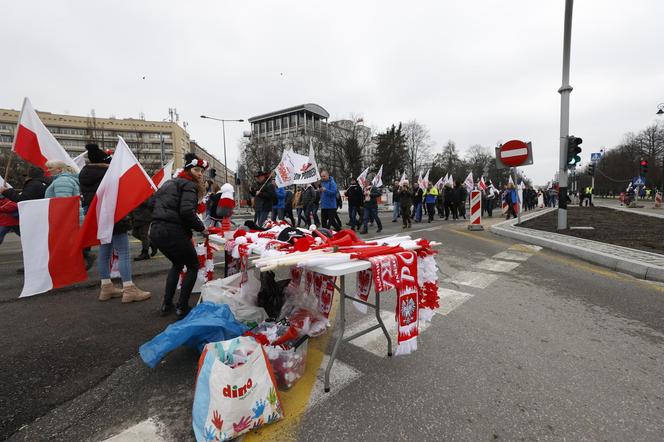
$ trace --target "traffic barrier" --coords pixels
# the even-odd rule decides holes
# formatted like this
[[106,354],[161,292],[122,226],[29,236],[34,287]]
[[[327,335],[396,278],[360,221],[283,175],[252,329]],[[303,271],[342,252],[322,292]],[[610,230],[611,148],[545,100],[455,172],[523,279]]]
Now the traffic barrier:
[[654,207],[657,208],[661,208],[662,204],[662,192],[657,191],[655,197],[655,203]]
[[479,231],[484,230],[481,221],[481,192],[478,190],[471,190],[470,215],[470,223],[468,226],[468,230]]

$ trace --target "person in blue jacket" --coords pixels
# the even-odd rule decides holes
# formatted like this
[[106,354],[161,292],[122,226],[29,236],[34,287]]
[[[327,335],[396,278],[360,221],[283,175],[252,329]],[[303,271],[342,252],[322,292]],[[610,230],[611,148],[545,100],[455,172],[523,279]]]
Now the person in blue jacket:
[[342,227],[336,223],[337,201],[337,185],[333,177],[330,177],[328,171],[323,170],[320,172],[321,180],[321,185],[319,189],[320,193],[321,215],[322,226],[326,228],[331,228],[338,231]]
[[277,220],[284,220],[285,210],[286,196],[286,192],[285,188],[277,187],[276,190],[276,204],[273,205],[273,216],[275,216]]

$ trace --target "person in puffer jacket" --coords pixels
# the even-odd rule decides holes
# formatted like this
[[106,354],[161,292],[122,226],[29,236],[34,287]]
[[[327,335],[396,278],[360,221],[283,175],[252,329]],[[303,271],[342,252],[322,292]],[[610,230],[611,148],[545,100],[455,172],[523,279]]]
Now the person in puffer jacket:
[[197,207],[199,202],[206,194],[203,172],[209,164],[192,153],[186,153],[184,169],[174,178],[165,183],[155,194],[150,233],[150,241],[171,261],[172,266],[167,276],[161,312],[162,316],[168,315],[174,309],[173,300],[180,275],[185,265],[187,270],[182,282],[178,302],[174,312],[179,319],[186,316],[190,309],[189,304],[189,298],[196,281],[199,265],[198,257],[192,239],[193,231],[200,232],[207,236],[208,231],[202,221],[197,215]]

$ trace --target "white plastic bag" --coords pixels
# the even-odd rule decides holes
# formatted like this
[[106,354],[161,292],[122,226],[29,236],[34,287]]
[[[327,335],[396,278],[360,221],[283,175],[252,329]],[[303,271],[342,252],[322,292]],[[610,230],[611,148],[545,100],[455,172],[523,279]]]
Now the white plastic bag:
[[219,304],[227,304],[230,308],[237,320],[253,327],[267,319],[268,315],[263,308],[247,302],[247,299],[241,295],[241,290],[238,286],[241,274],[236,274],[226,278],[213,280],[202,286],[201,291],[201,301],[207,301]]
[[[270,365],[260,344],[250,337],[241,337],[226,341],[207,344],[200,358],[192,414],[192,422],[197,441],[223,441],[235,438],[251,430],[283,418],[283,412]],[[219,357],[223,356],[225,363]]]

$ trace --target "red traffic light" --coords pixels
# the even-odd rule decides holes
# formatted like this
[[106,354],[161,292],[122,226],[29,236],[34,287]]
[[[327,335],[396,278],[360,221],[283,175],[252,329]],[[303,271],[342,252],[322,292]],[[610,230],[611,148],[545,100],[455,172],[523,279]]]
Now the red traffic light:
[[646,160],[642,160],[641,159],[640,166],[645,167],[649,166],[648,165],[648,161]]

